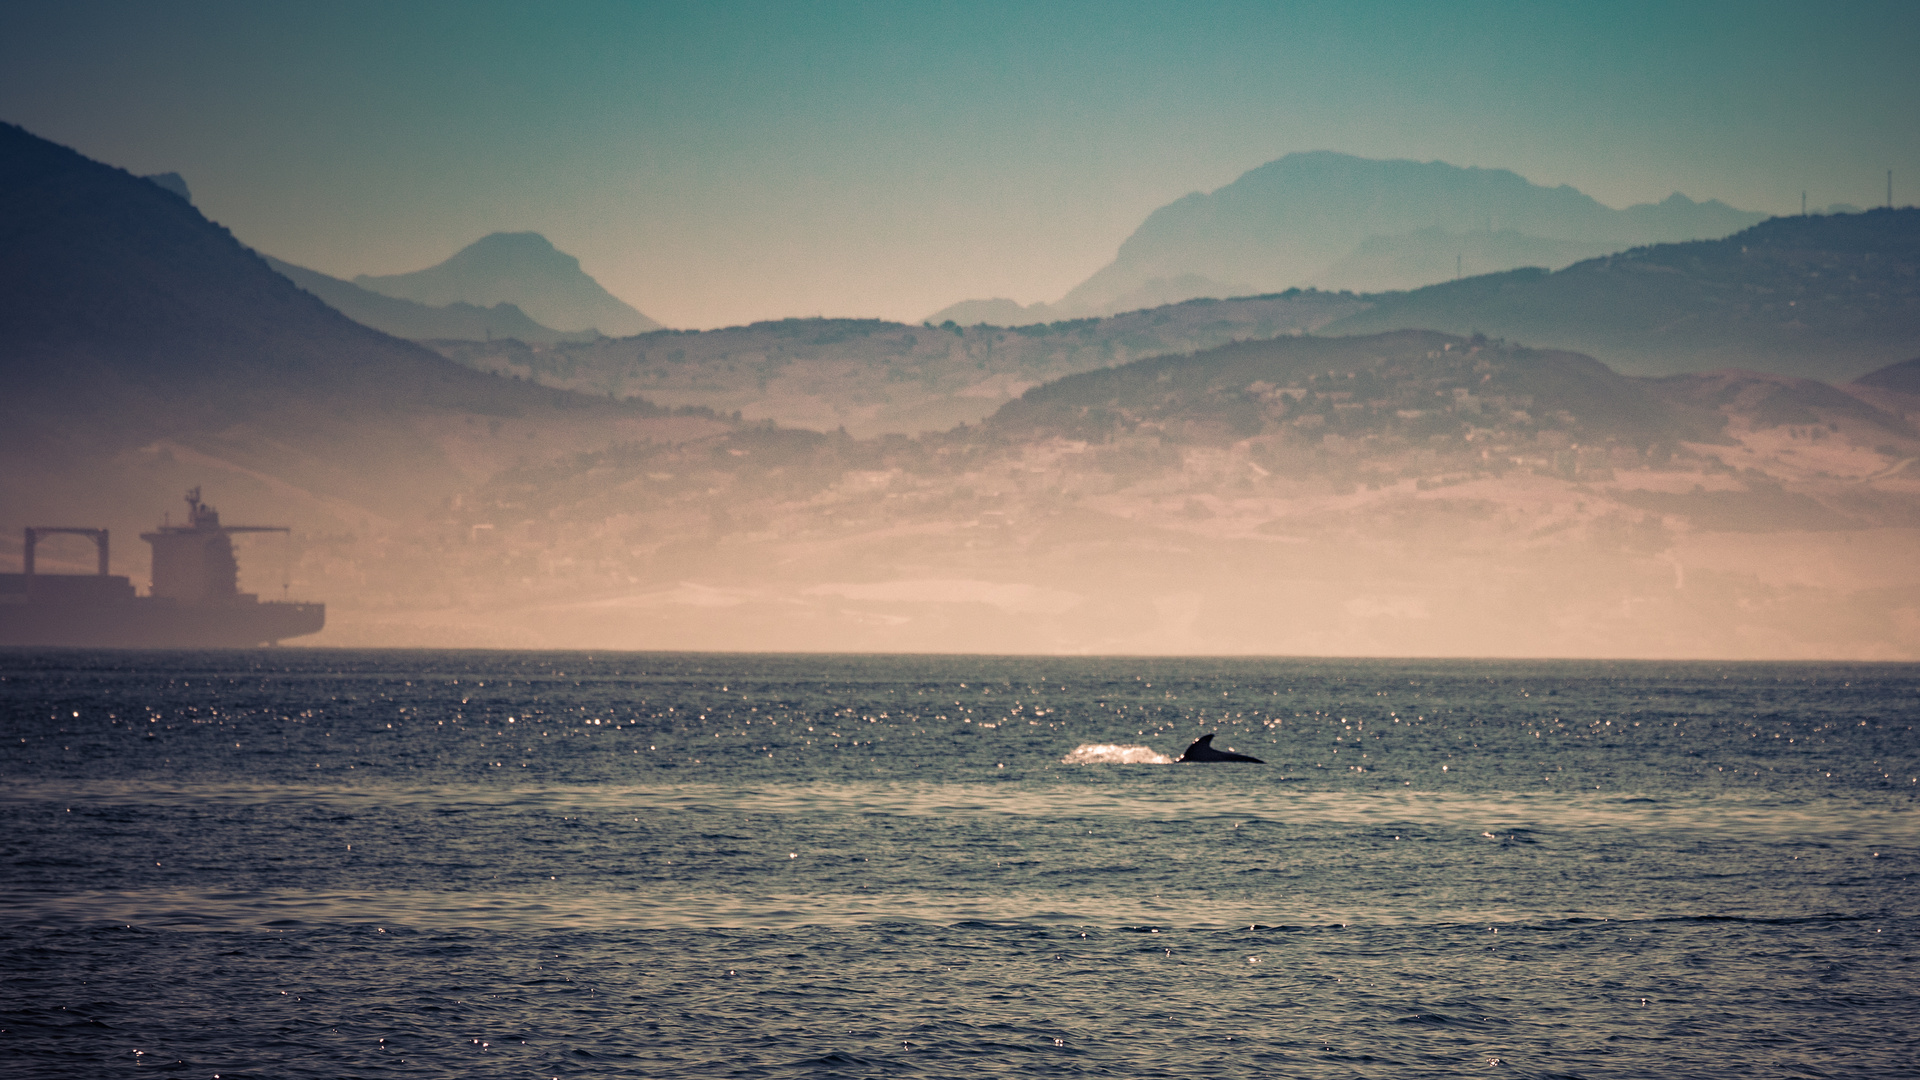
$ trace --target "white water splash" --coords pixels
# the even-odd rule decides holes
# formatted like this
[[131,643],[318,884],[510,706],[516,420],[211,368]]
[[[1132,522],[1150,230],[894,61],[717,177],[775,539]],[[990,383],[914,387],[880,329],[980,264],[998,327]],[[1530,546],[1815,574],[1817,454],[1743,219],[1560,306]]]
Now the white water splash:
[[1062,764],[1171,764],[1173,759],[1146,746],[1129,744],[1080,744],[1062,759]]

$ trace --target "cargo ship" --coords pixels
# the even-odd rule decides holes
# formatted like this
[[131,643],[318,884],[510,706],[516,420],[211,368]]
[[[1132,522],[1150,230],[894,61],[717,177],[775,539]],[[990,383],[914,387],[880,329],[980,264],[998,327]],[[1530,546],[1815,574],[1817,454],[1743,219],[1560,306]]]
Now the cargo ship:
[[[202,501],[198,486],[187,493],[188,514],[185,525],[164,524],[140,537],[152,547],[151,591],[139,596],[127,576],[111,574],[108,529],[56,525],[25,528],[21,573],[0,574],[0,646],[66,646],[120,648],[193,648],[261,646],[320,631],[325,622],[325,604],[260,600],[256,594],[240,592],[231,536],[238,533],[289,532],[287,527],[223,525],[215,508]],[[76,534],[91,537],[97,548],[97,574],[36,574],[35,559],[38,541],[48,534]]]

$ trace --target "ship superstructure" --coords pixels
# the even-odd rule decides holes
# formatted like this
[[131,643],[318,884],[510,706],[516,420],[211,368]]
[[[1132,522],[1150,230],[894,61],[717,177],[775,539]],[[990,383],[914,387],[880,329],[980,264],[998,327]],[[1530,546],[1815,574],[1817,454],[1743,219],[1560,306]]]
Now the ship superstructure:
[[[281,601],[261,602],[256,594],[240,592],[231,536],[236,533],[289,532],[285,526],[222,525],[216,509],[202,501],[198,486],[187,493],[188,514],[185,525],[165,524],[141,536],[152,548],[152,590],[140,597],[127,577],[110,574],[108,529],[72,526],[30,527],[25,530],[21,574],[0,574],[0,645],[62,645],[100,647],[242,647],[268,644],[322,630],[326,614],[324,604]],[[98,548],[98,573],[90,575],[36,573],[36,547],[43,536],[64,533],[87,535]]]
[[[222,526],[217,509],[201,501],[201,489],[196,487],[187,492],[188,515],[186,525],[164,525],[140,537],[152,547],[151,596],[193,604],[224,604],[257,600],[257,594],[238,593],[238,567],[230,538],[234,533],[291,532],[284,526]],[[105,558],[103,529],[102,566]]]

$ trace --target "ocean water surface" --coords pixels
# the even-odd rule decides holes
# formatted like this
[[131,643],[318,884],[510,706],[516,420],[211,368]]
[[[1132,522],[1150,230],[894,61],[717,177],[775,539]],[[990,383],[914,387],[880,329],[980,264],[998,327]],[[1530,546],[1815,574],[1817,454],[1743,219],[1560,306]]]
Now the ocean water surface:
[[[268,650],[264,652],[0,652],[0,1053],[9,1075],[947,1077],[998,1076],[1582,1077],[1889,1076],[1920,1072],[1920,668],[1911,665],[880,657]],[[1169,763],[1207,733],[1266,765]]]

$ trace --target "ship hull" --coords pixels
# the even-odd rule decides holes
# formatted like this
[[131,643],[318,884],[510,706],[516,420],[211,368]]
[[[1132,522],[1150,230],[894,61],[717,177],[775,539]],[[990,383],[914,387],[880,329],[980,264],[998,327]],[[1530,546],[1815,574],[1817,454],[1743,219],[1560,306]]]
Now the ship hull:
[[313,603],[271,602],[191,604],[145,597],[109,603],[88,604],[0,603],[0,646],[69,646],[103,648],[208,648],[270,645],[286,639],[316,633],[325,626],[325,604]]

